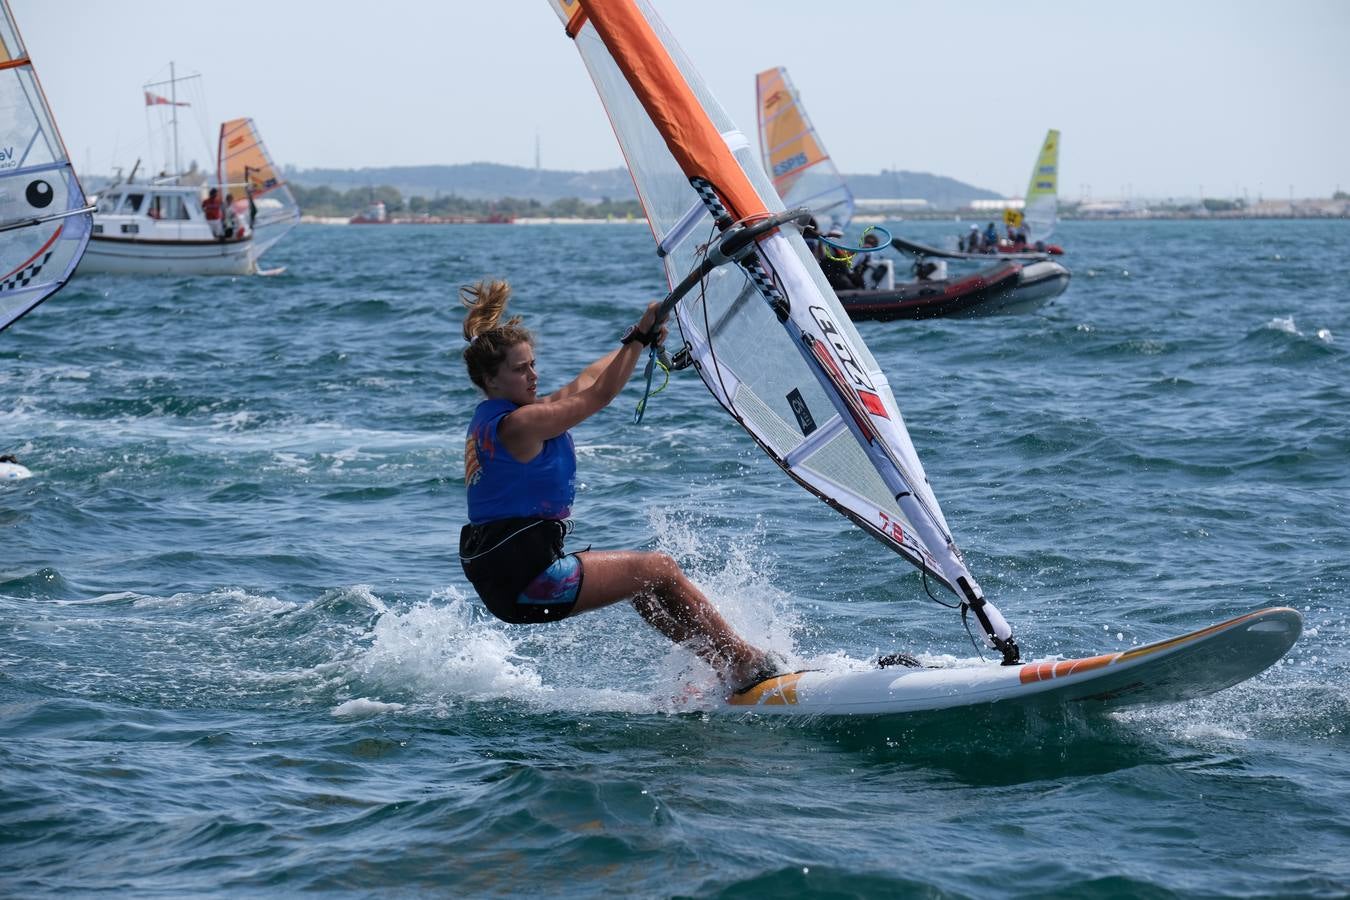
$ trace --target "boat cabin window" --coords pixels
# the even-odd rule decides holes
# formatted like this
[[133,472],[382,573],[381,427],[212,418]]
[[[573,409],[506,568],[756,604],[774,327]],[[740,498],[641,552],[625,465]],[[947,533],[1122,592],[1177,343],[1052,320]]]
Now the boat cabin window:
[[190,216],[181,196],[173,194],[154,194],[151,199],[147,212],[151,218],[167,221],[189,221]]
[[177,194],[161,195],[157,198],[160,202],[161,218],[167,220],[187,221],[191,218],[182,196]]
[[102,213],[112,213],[121,199],[121,194],[114,194],[110,195],[100,195],[97,202],[97,212]]
[[134,214],[140,211],[145,195],[140,193],[129,193],[123,196],[123,202],[116,211],[126,214]]

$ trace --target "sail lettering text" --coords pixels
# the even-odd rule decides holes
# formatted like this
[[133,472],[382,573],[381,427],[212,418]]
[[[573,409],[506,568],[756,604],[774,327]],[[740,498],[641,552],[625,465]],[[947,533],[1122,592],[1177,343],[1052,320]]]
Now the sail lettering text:
[[874,393],[876,389],[867,376],[865,371],[855,359],[851,350],[826,310],[813,305],[810,309],[813,317],[834,350],[837,358],[856,388],[863,389]]
[[798,153],[793,156],[779,162],[773,166],[773,176],[779,177],[804,166],[807,164],[807,158],[805,153]]
[[881,530],[884,534],[898,543],[904,543],[904,532],[900,521],[892,518],[885,511],[879,511],[882,525]]

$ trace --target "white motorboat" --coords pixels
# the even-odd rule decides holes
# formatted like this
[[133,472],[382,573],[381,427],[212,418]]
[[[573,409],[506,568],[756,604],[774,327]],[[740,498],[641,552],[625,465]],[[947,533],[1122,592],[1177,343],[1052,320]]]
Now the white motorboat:
[[[299,207],[271,159],[251,118],[237,118],[221,124],[214,181],[195,171],[136,183],[135,174],[99,192],[90,242],[78,271],[85,273],[176,275],[246,275],[258,273],[262,255],[299,221]],[[161,85],[146,85],[146,105],[183,106],[150,91]],[[170,88],[185,79],[169,79]]]

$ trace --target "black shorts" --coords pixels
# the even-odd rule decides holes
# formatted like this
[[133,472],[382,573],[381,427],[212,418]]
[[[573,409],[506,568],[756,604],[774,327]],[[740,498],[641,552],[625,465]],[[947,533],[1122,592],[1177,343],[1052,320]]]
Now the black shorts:
[[465,573],[489,611],[500,620],[513,624],[532,624],[561,620],[572,612],[579,594],[584,574],[580,558],[575,554],[564,554],[563,543],[571,523],[561,520],[513,518],[462,527],[460,542],[460,559]]

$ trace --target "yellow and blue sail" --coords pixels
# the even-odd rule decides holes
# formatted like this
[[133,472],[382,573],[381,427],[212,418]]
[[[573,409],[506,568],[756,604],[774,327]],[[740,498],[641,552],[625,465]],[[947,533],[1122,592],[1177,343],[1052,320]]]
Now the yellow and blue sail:
[[1026,193],[1023,216],[1028,229],[1028,240],[1033,243],[1046,241],[1052,236],[1057,225],[1058,167],[1060,134],[1058,130],[1050,129],[1047,134],[1033,170]]

